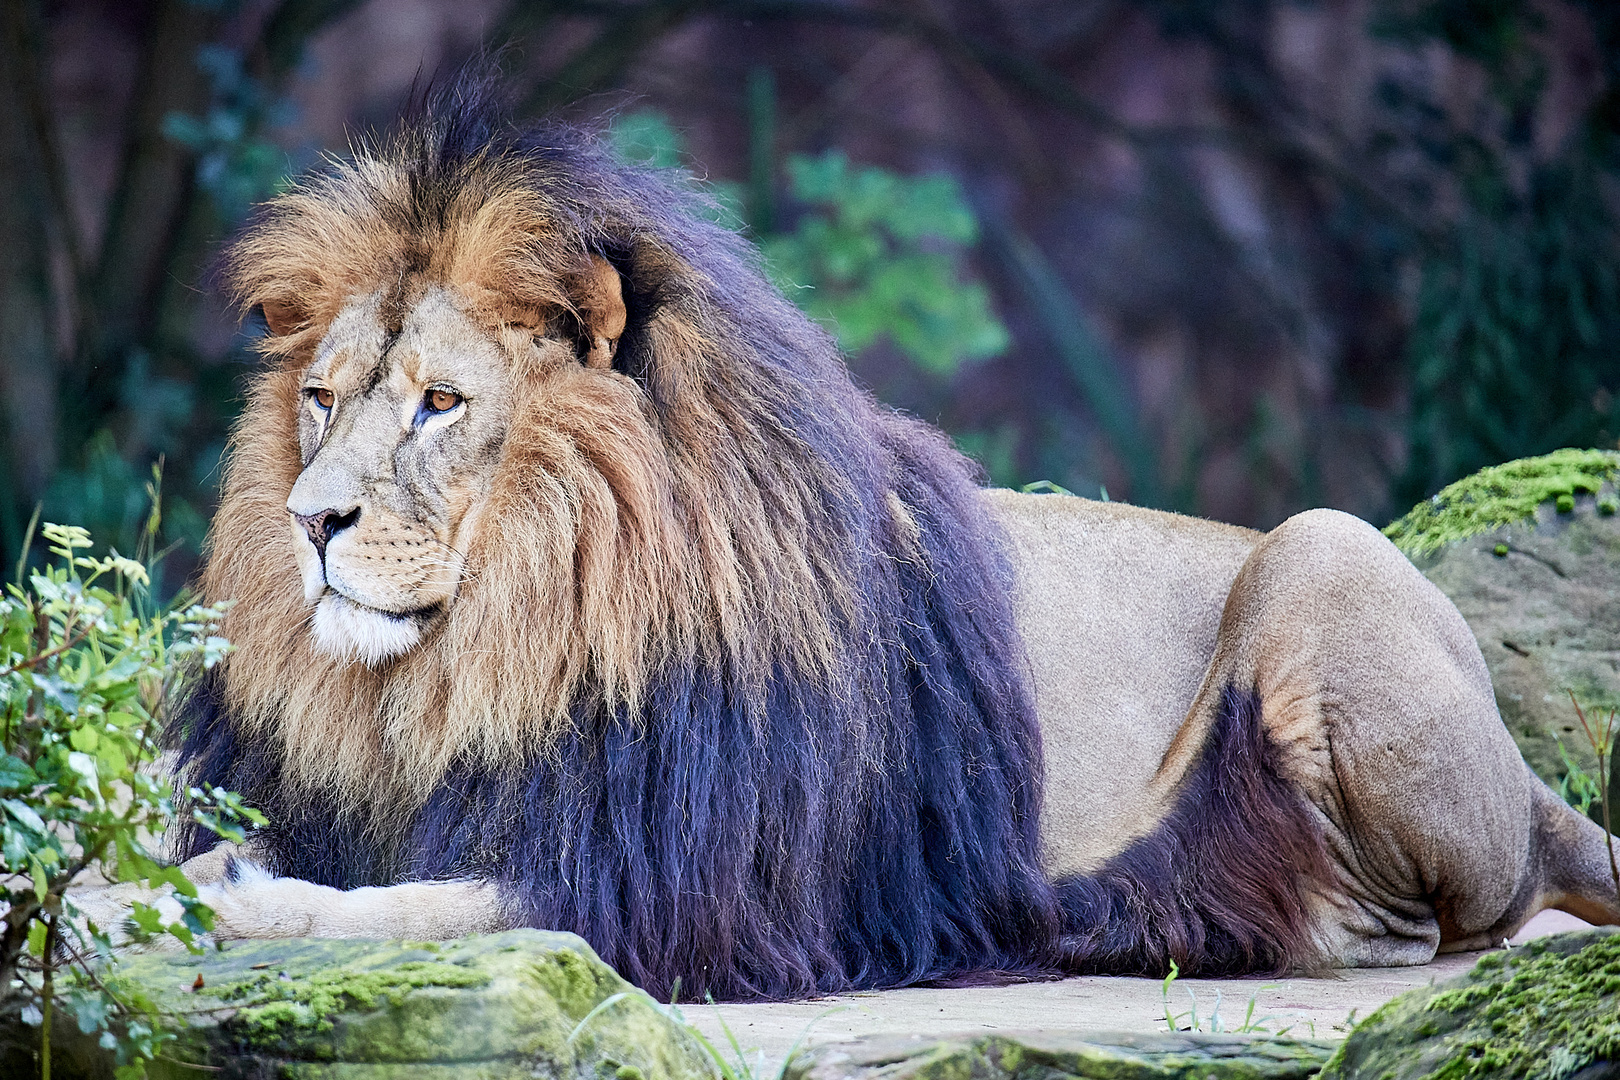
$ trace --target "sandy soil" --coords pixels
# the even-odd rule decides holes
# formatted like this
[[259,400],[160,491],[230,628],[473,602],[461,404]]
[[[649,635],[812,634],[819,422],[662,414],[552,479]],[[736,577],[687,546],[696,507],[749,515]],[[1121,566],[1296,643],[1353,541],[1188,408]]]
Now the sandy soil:
[[[881,1034],[939,1035],[1012,1030],[1064,1031],[1166,1031],[1164,993],[1161,980],[1112,977],[1077,977],[1059,981],[973,989],[914,989],[850,994],[803,1002],[681,1007],[684,1015],[731,1058],[725,1028],[729,1028],[753,1064],[761,1055],[771,1072],[797,1042],[816,1044]],[[1424,967],[1344,970],[1320,978],[1250,979],[1180,979],[1170,990],[1169,1005],[1184,1028],[1196,1006],[1200,1030],[1214,1030],[1211,1019],[1217,1008],[1222,1030],[1235,1030],[1248,1019],[1266,1032],[1330,1038],[1343,1037],[1352,1011],[1362,1017],[1398,993],[1461,973],[1472,967],[1479,953],[1444,955]],[[1588,924],[1560,912],[1542,912],[1514,938],[1515,944],[1543,934],[1584,927]]]

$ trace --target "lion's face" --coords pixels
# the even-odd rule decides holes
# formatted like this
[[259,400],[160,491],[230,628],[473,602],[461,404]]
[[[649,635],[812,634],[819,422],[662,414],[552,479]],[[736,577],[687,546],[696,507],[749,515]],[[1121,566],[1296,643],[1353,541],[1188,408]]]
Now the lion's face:
[[334,321],[303,375],[298,432],[303,468],[286,501],[306,600],[315,605],[311,631],[318,649],[338,659],[355,659],[373,665],[409,651],[444,614],[457,593],[479,507],[498,462],[511,411],[512,373],[507,350],[460,309],[450,291],[435,287],[419,298],[390,332],[380,293],[352,301]]

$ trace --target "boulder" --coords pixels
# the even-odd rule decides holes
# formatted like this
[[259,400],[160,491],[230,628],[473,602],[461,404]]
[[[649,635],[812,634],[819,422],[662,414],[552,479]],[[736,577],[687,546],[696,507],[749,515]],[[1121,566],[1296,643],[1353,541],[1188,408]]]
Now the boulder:
[[1491,672],[1499,710],[1530,766],[1555,788],[1568,771],[1564,755],[1592,774],[1597,762],[1569,697],[1571,691],[1588,713],[1620,707],[1620,518],[1615,485],[1620,453],[1568,450],[1487,469],[1447,488],[1384,530],[1457,606],[1472,629]]
[[1004,1080],[1088,1078],[1103,1080],[1305,1080],[1316,1075],[1331,1055],[1334,1043],[1197,1033],[1059,1035],[1000,1033],[955,1038],[883,1037],[820,1046],[790,1059],[783,1080]]
[[[301,939],[227,943],[222,952],[134,955],[121,960],[109,982],[181,1018],[178,1037],[148,1071],[155,1078],[259,1077],[295,1080],[530,1080],[537,1077],[576,1080],[711,1080],[718,1075],[713,1059],[691,1029],[673,1019],[649,996],[624,981],[577,936],[528,929],[439,943]],[[53,1024],[55,1079],[111,1078],[112,1057],[69,1021]],[[33,1064],[0,1057],[0,1074],[33,1076]],[[19,1033],[35,1043],[38,1032],[0,1032],[0,1046],[17,1046]]]
[[1620,962],[1620,929],[1606,928],[1538,939],[1522,947],[1486,954],[1470,972],[1433,986],[1408,992],[1387,1003],[1355,1028],[1321,1073],[1321,1080],[1463,1080],[1470,1077],[1528,1078],[1540,1080],[1596,1080],[1620,1076]]

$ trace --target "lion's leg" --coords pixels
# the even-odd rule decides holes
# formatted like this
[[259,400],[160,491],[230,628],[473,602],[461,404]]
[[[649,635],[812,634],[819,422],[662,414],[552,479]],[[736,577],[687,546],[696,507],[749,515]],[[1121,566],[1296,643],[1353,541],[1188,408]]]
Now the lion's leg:
[[[470,880],[417,882],[344,891],[291,878],[276,877],[253,862],[251,849],[223,844],[182,864],[182,869],[198,889],[198,898],[215,912],[214,938],[219,940],[299,937],[446,940],[472,933],[506,930],[519,924],[502,889],[493,882]],[[115,944],[127,944],[127,933],[121,924],[134,901],[156,906],[167,923],[181,918],[181,908],[166,890],[153,890],[135,882],[76,893],[70,897],[82,912],[101,927],[112,930]],[[154,939],[148,947],[177,948],[178,942],[166,936]]]
[[360,888],[344,891],[291,878],[277,878],[255,865],[238,863],[230,867],[223,881],[199,890],[199,898],[215,910],[215,938],[329,937],[334,938],[445,940],[482,932],[498,932],[519,925],[504,890],[494,882],[475,880],[413,882],[389,886]]
[[1497,713],[1486,667],[1470,631],[1452,604],[1377,532],[1357,519],[1332,511],[1313,511],[1285,521],[1256,548],[1232,587],[1210,675],[1156,782],[1173,783],[1196,759],[1215,697],[1229,687],[1258,694],[1266,739],[1277,750],[1277,768],[1313,806],[1337,880],[1312,887],[1317,939],[1326,963],[1352,966],[1423,963],[1439,948],[1478,947],[1501,940],[1543,906],[1566,901],[1564,892],[1590,893],[1595,833],[1553,798],[1527,769]]

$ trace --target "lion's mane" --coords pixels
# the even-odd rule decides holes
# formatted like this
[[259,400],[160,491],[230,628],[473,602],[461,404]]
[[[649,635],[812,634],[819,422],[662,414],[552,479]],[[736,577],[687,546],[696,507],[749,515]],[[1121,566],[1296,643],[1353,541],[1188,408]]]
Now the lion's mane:
[[[238,650],[203,681],[173,728],[189,781],[239,790],[272,820],[260,841],[276,872],[339,887],[475,875],[505,883],[527,924],[577,932],[622,973],[657,994],[785,997],[1026,967],[1049,959],[1058,921],[1039,855],[1040,742],[1010,604],[1011,574],[977,498],[971,466],[932,429],[880,406],[853,384],[830,339],[767,284],[749,247],[703,217],[703,206],[681,179],[619,163],[591,137],[561,126],[513,130],[463,84],[430,100],[398,133],[307,179],[266,206],[227,258],[243,305],[265,307],[281,326],[235,434],[204,583],[210,598],[236,600],[225,630]],[[334,661],[312,650],[284,502],[301,466],[295,424],[300,372],[344,301],[413,274],[454,287],[493,325],[518,328],[536,311],[578,309],[571,274],[594,252],[621,271],[629,319],[613,365],[629,379],[584,381],[527,372],[460,592],[443,625],[417,649],[381,670]],[[213,839],[193,830],[183,855],[205,851]]]

